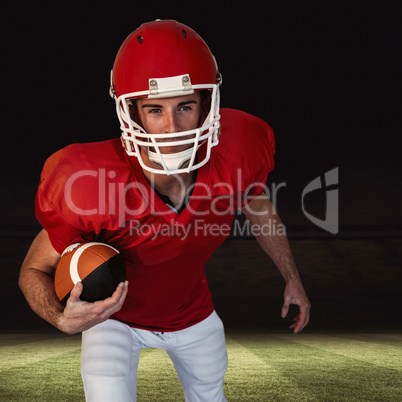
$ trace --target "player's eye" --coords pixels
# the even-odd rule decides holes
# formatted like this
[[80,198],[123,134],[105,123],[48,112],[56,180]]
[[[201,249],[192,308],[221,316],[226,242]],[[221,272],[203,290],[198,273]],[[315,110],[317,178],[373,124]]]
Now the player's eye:
[[179,111],[190,111],[193,109],[189,106],[183,106],[179,108]]
[[149,108],[148,113],[161,113],[161,109],[155,108],[154,109],[150,109]]

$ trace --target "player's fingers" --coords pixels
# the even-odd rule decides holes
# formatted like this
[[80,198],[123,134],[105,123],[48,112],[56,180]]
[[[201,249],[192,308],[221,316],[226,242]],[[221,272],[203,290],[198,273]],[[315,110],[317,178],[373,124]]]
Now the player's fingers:
[[295,323],[289,328],[293,328],[295,334],[303,330],[306,325],[308,324],[309,318],[309,309],[307,308],[300,307],[300,314],[294,319]]
[[128,287],[128,281],[124,281],[126,282],[122,282],[117,286],[115,291],[112,296],[116,301],[120,301],[120,299],[125,298],[126,293],[127,295]]
[[128,292],[129,281],[128,283],[127,279],[124,283],[124,289],[123,293],[124,297],[125,298]]
[[293,329],[294,329],[294,333],[296,333],[300,331],[301,330],[300,326],[301,326],[300,318],[300,314],[293,319],[294,323],[288,328]]
[[94,303],[101,307],[106,314],[108,313],[112,314],[120,309],[127,295],[128,287],[128,281],[119,283],[116,289],[112,295],[112,296],[104,300],[97,301]]
[[113,295],[109,298],[105,300],[98,302],[94,303],[102,303],[102,306],[104,309],[99,316],[102,321],[105,320],[115,313],[119,311],[122,307],[125,299],[127,295],[128,287],[128,281],[119,284],[116,290]]
[[292,304],[292,297],[288,296],[290,295],[285,295],[284,299],[283,300],[283,304],[281,314],[283,319],[284,318],[288,315],[290,305]]
[[290,303],[286,298],[282,308],[281,313],[282,318],[285,318],[287,316],[289,309]]
[[121,282],[118,286],[115,292],[116,294],[116,296],[117,302],[122,304],[124,301],[127,295],[128,291],[128,281],[124,281],[126,282]]
[[80,282],[78,282],[71,291],[70,294],[70,301],[72,301],[74,302],[79,300],[82,292],[83,290],[83,284]]

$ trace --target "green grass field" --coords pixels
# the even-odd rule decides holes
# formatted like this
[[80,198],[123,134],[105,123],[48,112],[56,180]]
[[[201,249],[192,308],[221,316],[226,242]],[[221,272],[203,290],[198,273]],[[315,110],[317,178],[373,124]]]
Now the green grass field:
[[[261,332],[249,333],[232,331],[227,336],[229,366],[225,380],[225,395],[229,401],[402,401],[402,335],[397,333],[379,334],[366,333],[318,334],[302,333],[297,335],[278,333]],[[0,374],[0,401],[83,401],[84,397],[80,374],[80,336],[68,336],[56,333],[48,334],[0,334],[1,369]],[[138,375],[138,401],[184,401],[183,394],[172,365],[165,351],[154,349],[142,350]]]

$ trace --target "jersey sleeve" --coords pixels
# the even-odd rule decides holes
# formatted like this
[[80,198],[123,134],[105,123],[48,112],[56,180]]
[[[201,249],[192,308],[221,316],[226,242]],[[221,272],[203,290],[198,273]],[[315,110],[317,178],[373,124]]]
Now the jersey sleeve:
[[74,175],[71,162],[74,152],[67,148],[52,155],[46,162],[42,171],[40,181],[35,200],[35,212],[38,220],[44,229],[48,232],[51,243],[57,252],[62,253],[66,247],[73,243],[91,240],[91,233],[80,220],[74,212],[74,207],[77,208],[73,201],[72,195],[68,193],[69,185],[74,179]]
[[254,198],[262,194],[266,187],[269,173],[274,169],[275,140],[273,130],[266,122],[260,119],[256,118],[252,127],[253,133],[249,132],[250,136],[250,144],[246,147],[248,152],[247,157],[249,169],[249,176],[243,184],[242,192],[244,193],[244,204],[248,204]]
[[50,241],[56,251],[61,254],[69,245],[87,240],[84,232],[78,228],[73,226],[54,206],[52,203],[41,190],[38,190],[35,203],[35,210],[37,218],[41,225],[48,233]]
[[222,109],[222,132],[219,145],[217,147],[217,161],[220,171],[224,170],[229,173],[225,176],[226,182],[230,182],[237,193],[238,205],[242,208],[265,190],[268,177],[268,174],[274,169],[275,140],[273,130],[266,122],[259,118],[241,111],[230,109]]

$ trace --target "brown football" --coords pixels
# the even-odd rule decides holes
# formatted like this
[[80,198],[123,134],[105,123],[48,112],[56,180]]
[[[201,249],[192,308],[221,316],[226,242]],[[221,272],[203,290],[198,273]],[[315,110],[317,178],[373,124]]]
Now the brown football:
[[63,305],[65,305],[72,289],[78,281],[83,283],[83,289],[80,299],[85,301],[92,302],[105,299],[111,296],[119,283],[125,280],[126,272],[124,259],[118,250],[108,244],[96,242],[88,242],[84,243],[77,243],[69,246],[63,253],[56,269],[55,278],[55,288],[57,296]]

